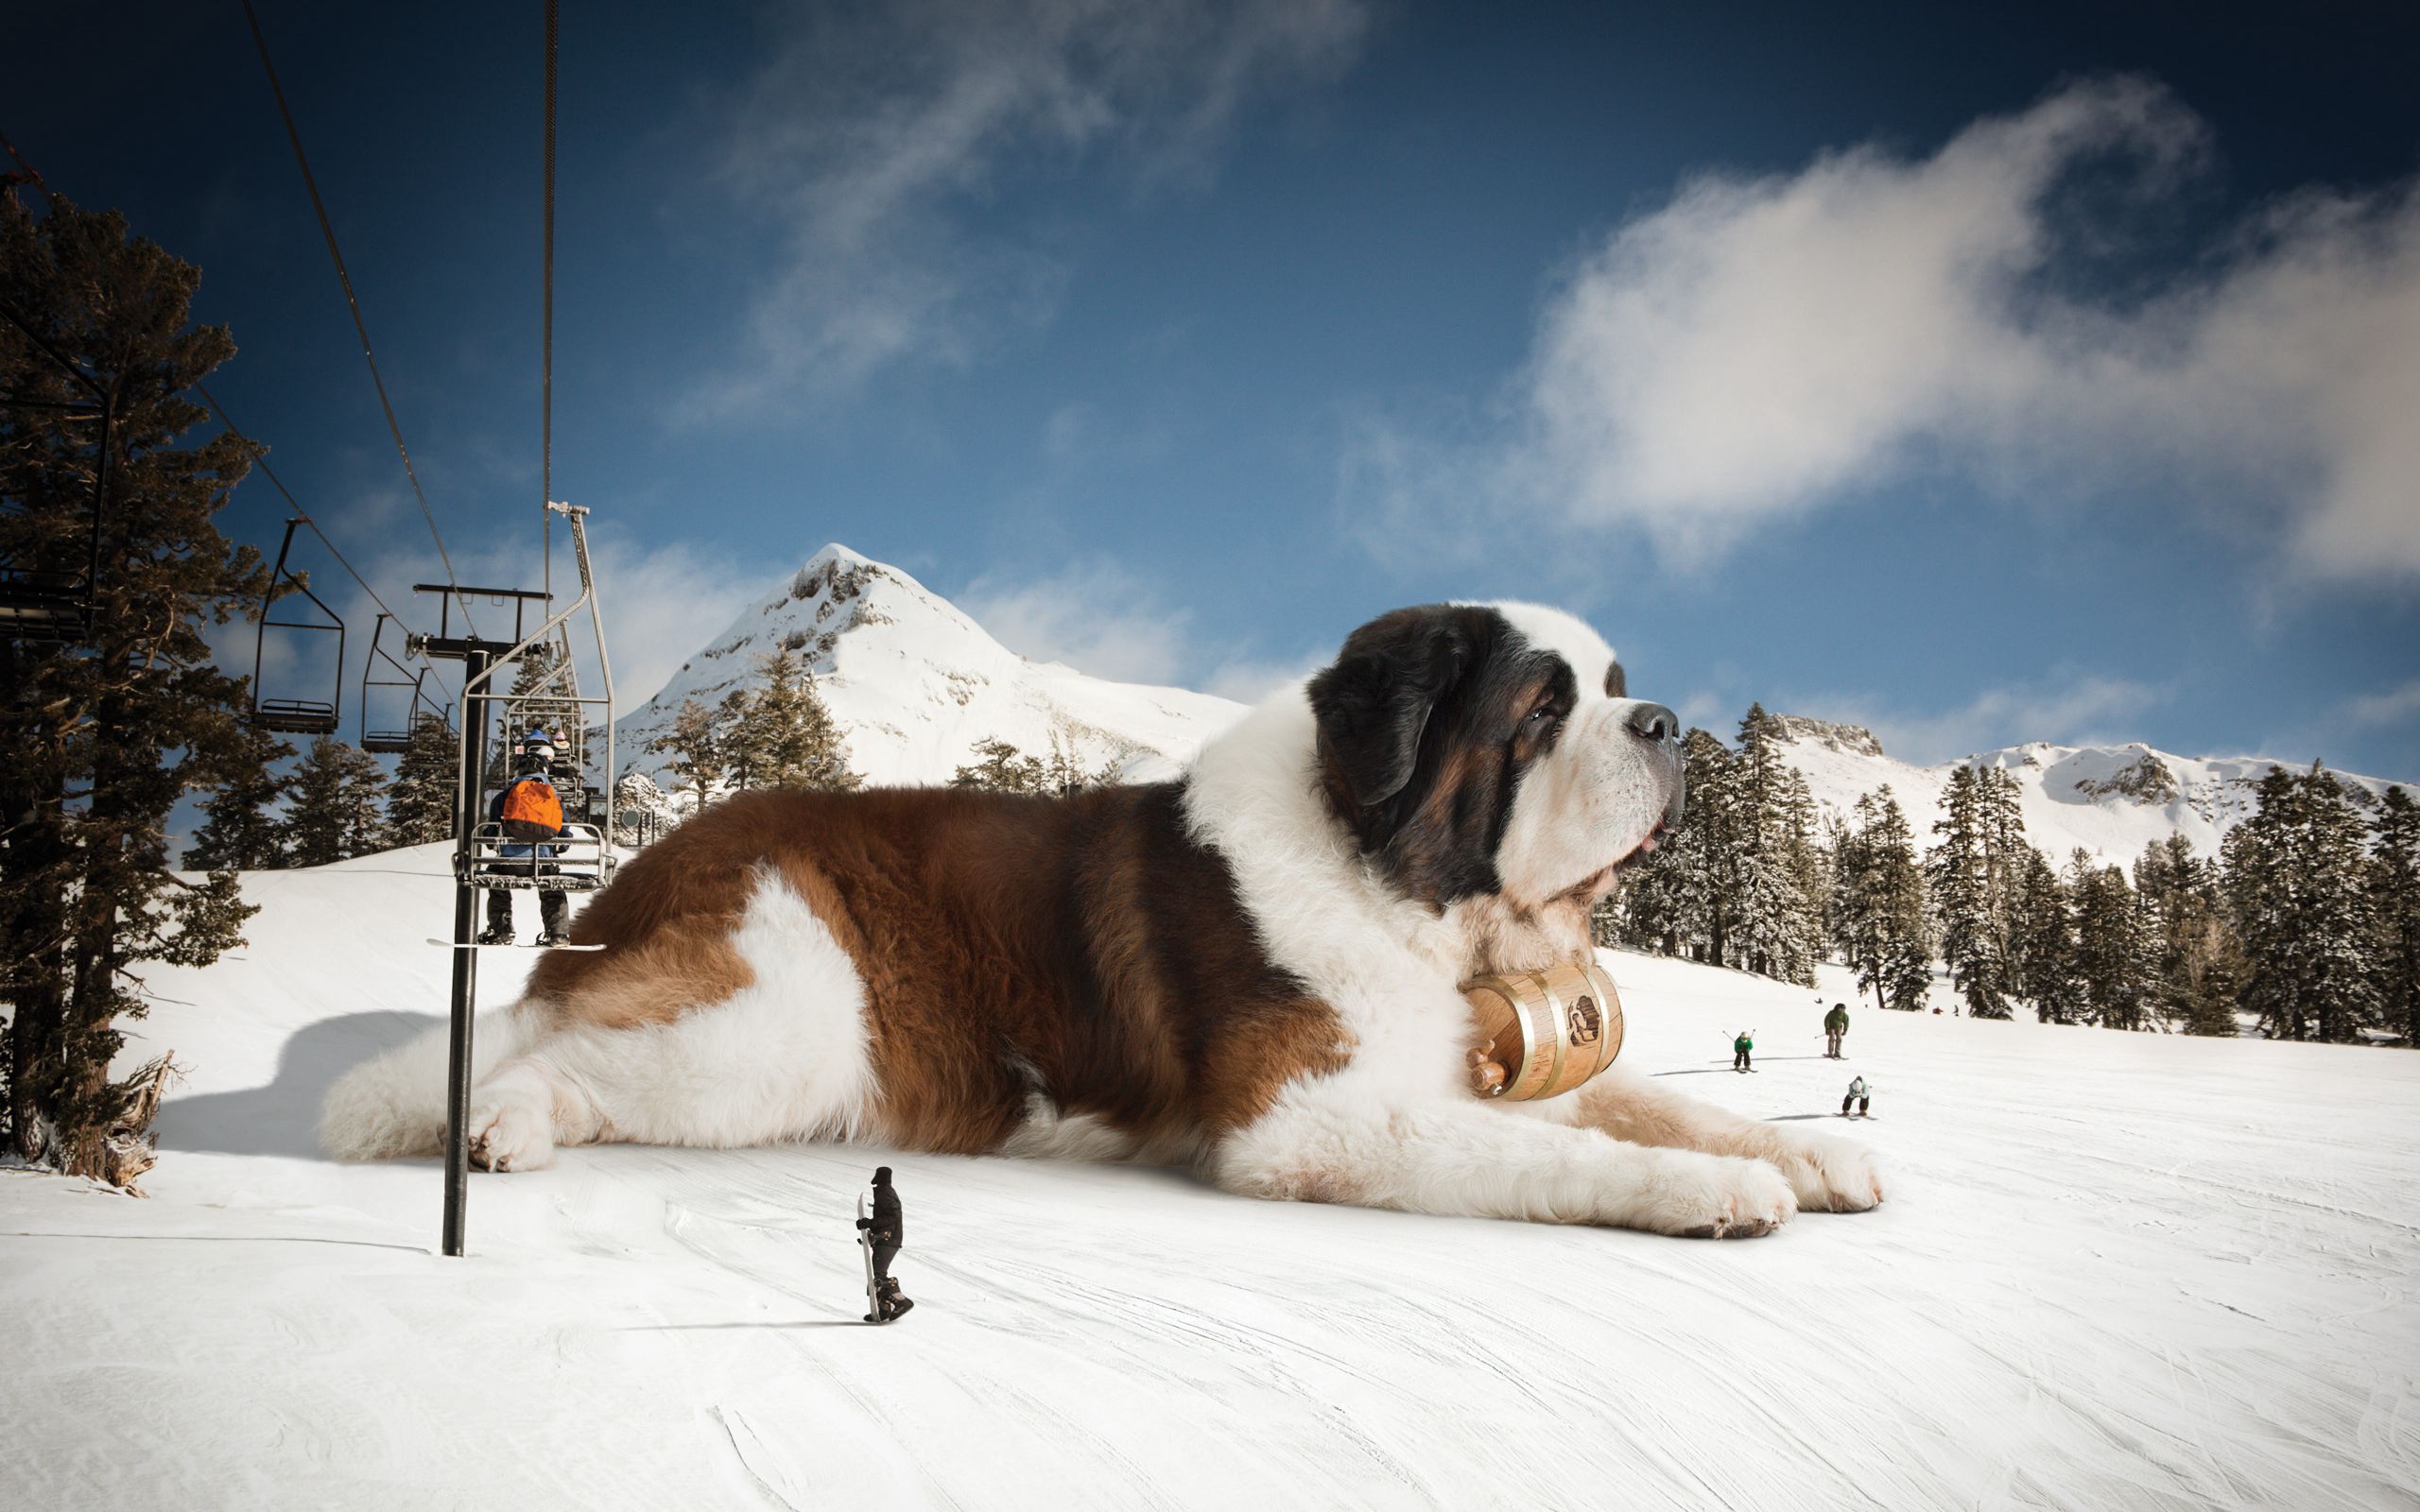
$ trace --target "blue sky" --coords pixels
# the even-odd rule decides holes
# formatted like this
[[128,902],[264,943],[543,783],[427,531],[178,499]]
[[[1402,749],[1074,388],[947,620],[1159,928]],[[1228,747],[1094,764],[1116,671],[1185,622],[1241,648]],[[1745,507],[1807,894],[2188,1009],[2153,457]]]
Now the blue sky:
[[[1540,597],[1585,611],[1625,653],[1634,689],[1725,730],[1748,702],[1872,723],[1897,753],[1929,761],[2029,738],[2143,740],[2187,754],[2257,752],[2420,779],[2420,23],[2381,5],[2231,21],[2198,8],[1461,8],[1355,1],[1054,4],[566,9],[562,55],[554,492],[595,508],[626,693],[641,695],[798,560],[830,539],[909,569],[1021,649],[1105,674],[1249,695],[1319,659],[1371,612],[1432,597]],[[540,7],[315,8],[261,0],[262,18],[337,228],[407,440],[465,580],[536,573]],[[55,185],[202,266],[201,317],[232,326],[241,352],[212,387],[389,599],[436,572],[237,6],[74,8],[12,19],[0,127]],[[229,528],[273,545],[281,502],[247,483]]]

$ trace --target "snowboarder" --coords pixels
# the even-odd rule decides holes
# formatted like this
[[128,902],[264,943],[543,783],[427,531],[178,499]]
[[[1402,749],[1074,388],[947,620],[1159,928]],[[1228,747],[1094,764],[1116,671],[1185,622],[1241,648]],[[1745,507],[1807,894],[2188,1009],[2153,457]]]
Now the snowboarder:
[[1823,1021],[1827,1039],[1826,1057],[1837,1059],[1843,1058],[1842,1042],[1848,1027],[1849,1016],[1844,1004],[1835,1003]]
[[[556,868],[544,861],[562,854],[566,847],[537,843],[563,833],[562,803],[549,775],[557,750],[547,731],[535,728],[523,738],[516,754],[514,779],[491,800],[488,818],[501,827],[509,842],[499,847],[497,870],[517,873],[551,874]],[[479,944],[509,944],[513,942],[513,907],[510,888],[488,889],[486,930],[476,937]],[[536,944],[550,948],[566,942],[567,897],[562,890],[540,890],[539,897],[542,929]]]
[[880,1316],[869,1313],[866,1322],[890,1322],[912,1308],[913,1300],[906,1297],[888,1271],[904,1240],[902,1207],[892,1183],[891,1168],[883,1165],[873,1175],[873,1216],[856,1219],[858,1228],[869,1231]]
[[1735,1055],[1734,1071],[1743,1073],[1753,1071],[1751,1056],[1754,1047],[1750,1030],[1743,1029],[1734,1040]]
[[1856,1116],[1867,1116],[1870,1094],[1870,1086],[1861,1074],[1852,1079],[1841,1107],[1841,1116],[1849,1117],[1852,1104],[1856,1106]]

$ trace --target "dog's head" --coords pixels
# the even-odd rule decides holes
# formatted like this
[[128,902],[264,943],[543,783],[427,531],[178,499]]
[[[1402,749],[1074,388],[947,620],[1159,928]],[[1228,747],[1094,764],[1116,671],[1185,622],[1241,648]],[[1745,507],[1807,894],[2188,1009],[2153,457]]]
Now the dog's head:
[[1518,910],[1536,910],[1563,899],[1589,904],[1613,887],[1616,868],[1647,850],[1683,810],[1680,730],[1670,709],[1628,697],[1624,672],[1608,644],[1582,622],[1559,610],[1510,604],[1426,606],[1388,613],[1354,631],[1337,661],[1308,683],[1323,785],[1335,811],[1402,893],[1439,910],[1468,897],[1495,897]]

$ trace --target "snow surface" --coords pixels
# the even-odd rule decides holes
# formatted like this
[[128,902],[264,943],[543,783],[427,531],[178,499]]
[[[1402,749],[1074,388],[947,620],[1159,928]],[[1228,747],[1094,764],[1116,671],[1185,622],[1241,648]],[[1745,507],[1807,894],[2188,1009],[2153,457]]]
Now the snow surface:
[[[719,1153],[619,1146],[567,1151],[548,1172],[474,1178],[468,1260],[435,1256],[441,1180],[433,1161],[346,1168],[316,1158],[309,1134],[320,1091],[339,1069],[442,1014],[451,902],[440,849],[250,878],[251,948],[205,971],[166,971],[129,1058],[173,1047],[191,1076],[160,1115],[164,1154],[141,1202],[23,1170],[0,1172],[0,1305],[15,1322],[0,1391],[0,1507],[2420,1507],[2418,1057],[2394,1051],[2178,1039],[1857,1010],[1847,1064],[1825,1063],[1811,993],[1683,963],[1616,954],[1635,1065],[1742,1111],[1826,1129],[1850,1074],[1871,1079],[1876,1119],[1851,1131],[1887,1158],[1892,1201],[1865,1216],[1803,1215],[1772,1238],[1732,1243],[1246,1201],[1176,1172],[805,1146]],[[919,1309],[894,1327],[865,1327],[853,1201],[873,1163],[895,1165],[913,1240],[898,1268]],[[510,999],[523,956],[486,953],[483,1001]],[[1755,1030],[1759,1074],[1729,1073],[1729,1037]]]

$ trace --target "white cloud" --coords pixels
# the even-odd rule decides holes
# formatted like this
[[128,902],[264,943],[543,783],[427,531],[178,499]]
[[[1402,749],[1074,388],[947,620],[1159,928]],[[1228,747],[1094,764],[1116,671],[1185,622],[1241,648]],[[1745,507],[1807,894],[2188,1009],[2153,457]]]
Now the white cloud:
[[2311,191],[2276,201],[2147,294],[2123,303],[2081,297],[2142,222],[2171,204],[2209,146],[2204,123],[2155,84],[2122,78],[2067,87],[2020,114],[1978,120],[1928,157],[1908,158],[1871,145],[1821,157],[1794,174],[1759,178],[1710,173],[1685,183],[1666,206],[1626,223],[1561,278],[1545,305],[1530,359],[1476,440],[1440,446],[1395,427],[1356,441],[1346,490],[1386,524],[1467,531],[1474,501],[1556,517],[1582,530],[1635,525],[1677,560],[1707,559],[1764,522],[1804,513],[1925,465],[1966,471],[2000,492],[2124,493],[2154,479],[2273,534],[2301,573],[2342,577],[2420,571],[2420,189],[2410,183],[2364,195]]
[[2346,714],[2354,725],[2360,727],[2379,727],[2399,725],[2420,716],[2420,679],[2413,679],[2384,693],[2358,697],[2347,706]]
[[1047,318],[1066,270],[1045,243],[977,232],[970,224],[1013,173],[1104,161],[1149,178],[1201,171],[1244,105],[1259,94],[1331,75],[1352,60],[1368,22],[1363,0],[1166,0],[1139,5],[1121,0],[903,0],[869,8],[796,4],[781,16],[769,58],[733,107],[718,178],[726,188],[775,224],[781,268],[752,304],[743,356],[683,407],[690,421],[800,392],[842,390],[898,362],[964,365],[1001,330]]
[[2116,745],[2136,740],[2146,712],[2168,698],[2168,689],[2121,679],[2089,676],[2072,680],[2045,680],[1985,690],[1962,707],[1927,713],[1893,708],[1864,695],[1830,695],[1767,702],[1771,709],[1863,726],[1877,735],[1888,754],[1920,765],[2033,741],[2070,745]]
[[1193,657],[1189,641],[1190,610],[1167,609],[1149,584],[1111,559],[1097,558],[1073,564],[1046,578],[1012,582],[989,575],[969,584],[955,601],[1002,644],[1031,661],[1061,662],[1091,675],[1124,681],[1167,685],[1178,683]]

